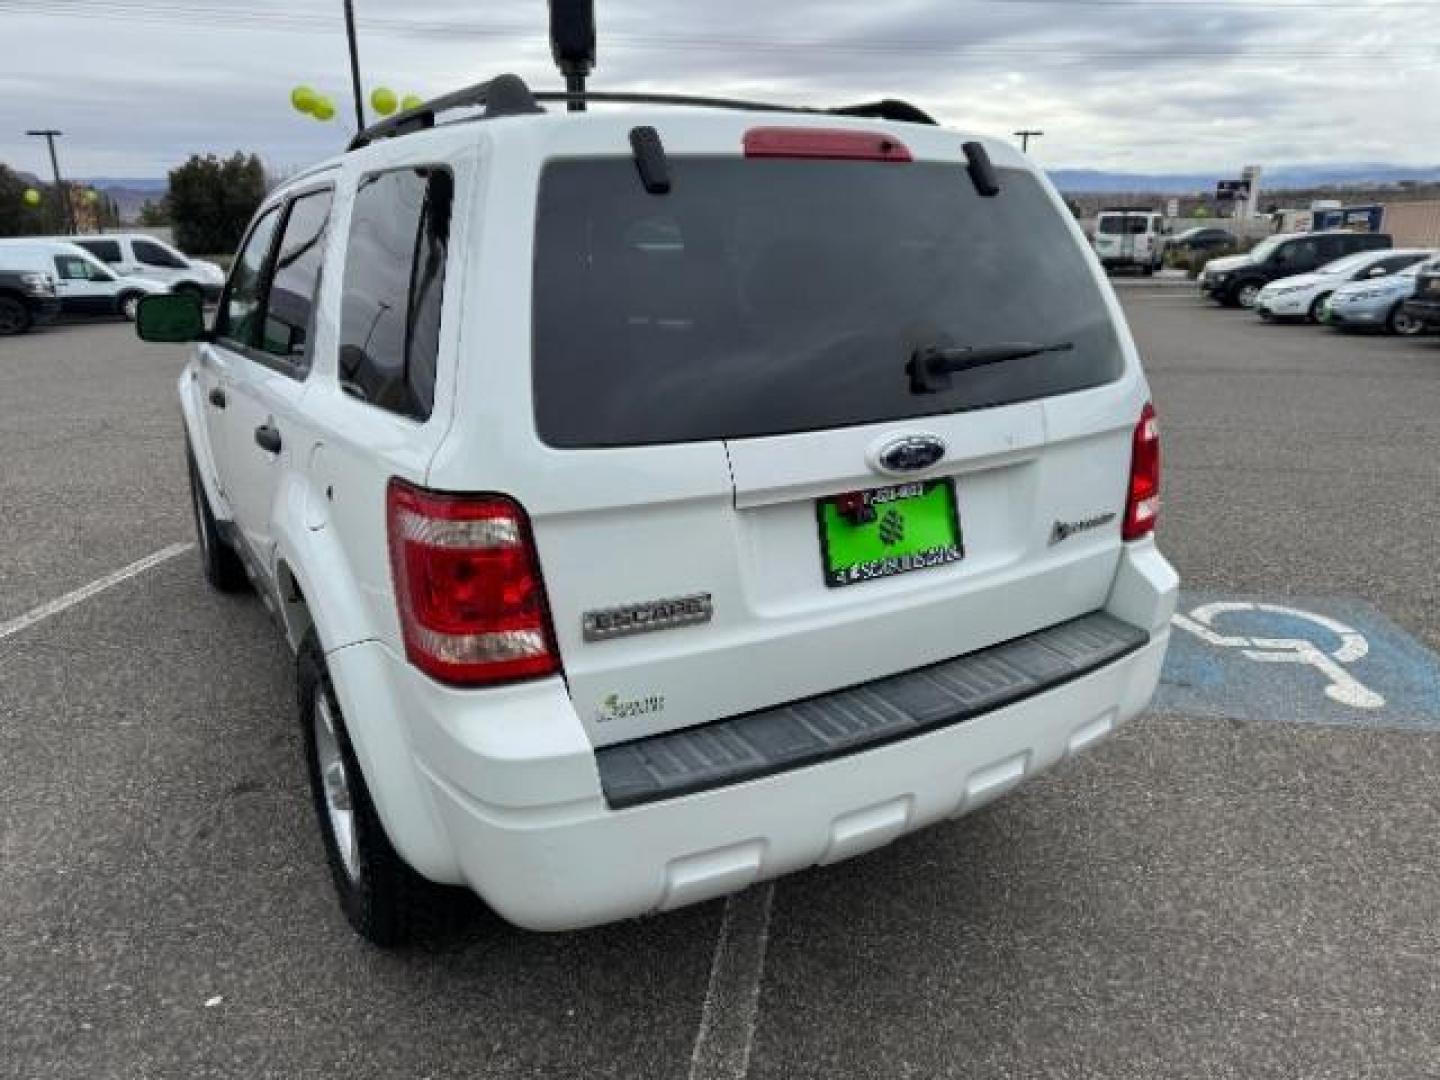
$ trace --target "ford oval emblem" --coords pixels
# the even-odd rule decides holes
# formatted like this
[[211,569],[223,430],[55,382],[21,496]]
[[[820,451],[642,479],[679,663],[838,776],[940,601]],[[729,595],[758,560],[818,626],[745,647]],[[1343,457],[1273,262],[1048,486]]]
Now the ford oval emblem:
[[884,445],[877,456],[878,463],[882,469],[891,472],[917,472],[933,466],[945,456],[947,446],[942,439],[932,435],[916,435],[899,438]]

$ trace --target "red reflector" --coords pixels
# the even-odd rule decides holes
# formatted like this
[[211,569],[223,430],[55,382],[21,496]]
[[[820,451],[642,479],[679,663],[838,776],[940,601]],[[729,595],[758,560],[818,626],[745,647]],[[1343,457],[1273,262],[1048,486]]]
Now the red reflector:
[[492,684],[548,675],[560,670],[543,588],[524,510],[503,495],[461,496],[431,492],[392,478],[387,494],[387,524],[394,585],[407,656],[417,667],[443,682],[462,685]]
[[1130,541],[1141,539],[1154,531],[1158,519],[1160,482],[1160,441],[1156,413],[1151,403],[1146,403],[1134,432],[1132,443],[1132,459],[1126,510],[1122,530],[1123,540]]
[[745,157],[750,158],[802,158],[910,162],[912,158],[908,148],[894,137],[884,133],[829,129],[817,129],[790,127],[765,127],[751,129],[745,133],[743,142]]

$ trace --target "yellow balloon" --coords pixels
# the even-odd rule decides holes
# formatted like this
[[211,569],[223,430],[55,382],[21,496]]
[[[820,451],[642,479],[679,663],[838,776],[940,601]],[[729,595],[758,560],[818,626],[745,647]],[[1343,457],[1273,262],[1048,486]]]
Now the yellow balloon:
[[375,111],[383,116],[388,116],[395,112],[398,104],[397,96],[394,91],[386,87],[378,87],[371,94],[371,104]]
[[41,193],[33,187],[25,191],[23,195],[23,200],[28,206],[35,207],[41,204]]
[[413,94],[406,94],[401,103],[402,110],[409,111],[421,108],[424,104],[424,100],[418,96]]
[[329,121],[335,116],[335,109],[333,103],[327,98],[322,97],[318,99],[312,110],[312,114],[317,120],[324,121]]
[[298,111],[303,113],[312,114],[316,106],[322,99],[310,86],[300,85],[293,89],[290,96],[292,106]]
[[99,197],[98,192],[92,189],[86,191],[84,194],[84,201],[88,204],[93,204],[97,202]]

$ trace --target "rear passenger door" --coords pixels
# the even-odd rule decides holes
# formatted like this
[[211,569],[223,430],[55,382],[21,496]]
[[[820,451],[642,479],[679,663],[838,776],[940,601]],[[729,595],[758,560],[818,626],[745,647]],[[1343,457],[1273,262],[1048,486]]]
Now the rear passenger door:
[[268,575],[273,567],[273,508],[282,475],[291,467],[304,469],[308,451],[306,434],[299,420],[299,408],[310,369],[316,297],[320,283],[332,198],[330,186],[299,190],[278,213],[277,237],[261,273],[259,295],[248,338],[233,356],[226,428],[232,507],[245,542]]

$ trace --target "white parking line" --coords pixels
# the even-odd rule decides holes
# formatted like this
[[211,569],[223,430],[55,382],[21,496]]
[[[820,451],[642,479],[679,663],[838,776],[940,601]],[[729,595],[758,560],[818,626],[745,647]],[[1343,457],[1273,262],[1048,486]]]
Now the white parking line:
[[27,612],[0,625],[0,641],[68,609],[108,589],[186,552],[194,546],[190,541],[170,545],[67,594],[40,605]]
[[688,1080],[744,1080],[748,1073],[768,941],[773,884],[768,882],[727,898],[717,941],[698,1033],[693,1048]]

